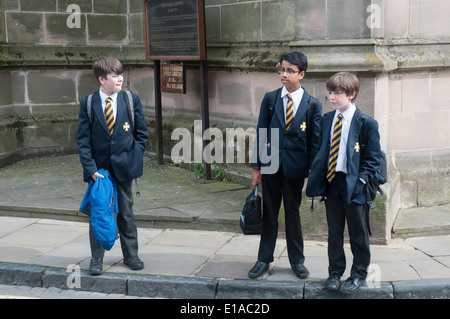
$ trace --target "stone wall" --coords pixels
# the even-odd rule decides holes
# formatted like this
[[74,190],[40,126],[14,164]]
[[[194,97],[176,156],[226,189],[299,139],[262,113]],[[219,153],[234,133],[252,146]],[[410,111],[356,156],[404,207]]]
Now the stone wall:
[[[387,195],[378,199],[377,209],[372,216],[377,240],[390,239],[390,230],[399,210],[416,206],[431,206],[449,202],[450,108],[445,94],[450,84],[449,56],[450,21],[447,17],[450,2],[443,0],[426,1],[422,0],[205,0],[209,96],[211,125],[222,129],[238,127],[255,127],[261,100],[265,92],[280,87],[279,78],[274,69],[280,54],[287,51],[298,50],[307,54],[310,63],[307,75],[302,84],[308,92],[321,100],[325,111],[331,110],[325,103],[325,81],[333,73],[344,70],[357,73],[362,84],[357,104],[363,111],[377,119],[380,125],[381,143],[389,158],[389,183],[384,186]],[[125,86],[140,94],[151,135],[148,151],[155,151],[153,73],[152,62],[144,59],[143,0],[0,0],[0,135],[0,167],[25,157],[76,152],[77,117],[80,99],[99,87],[90,70],[93,60],[102,55],[114,55],[126,65]],[[179,126],[192,130],[194,121],[200,118],[200,82],[197,62],[185,62],[187,66],[187,93],[183,95],[163,93],[164,151],[168,156],[175,141],[171,141],[171,132]],[[306,204],[302,217],[311,233],[325,231],[323,212],[311,218]],[[233,167],[249,173],[248,165]]]

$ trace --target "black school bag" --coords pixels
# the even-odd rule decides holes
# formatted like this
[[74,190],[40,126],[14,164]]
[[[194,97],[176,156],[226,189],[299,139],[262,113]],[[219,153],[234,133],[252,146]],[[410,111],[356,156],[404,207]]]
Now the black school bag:
[[263,226],[262,214],[261,205],[261,197],[257,193],[257,185],[255,189],[247,197],[243,209],[240,220],[240,225],[244,235],[257,235],[262,234]]
[[[384,151],[380,150],[380,166],[376,169],[375,176],[369,177],[366,187],[367,195],[367,204],[369,205],[370,209],[374,209],[375,207],[373,203],[376,197],[378,191],[382,196],[384,193],[380,186],[387,182],[387,165],[386,156]],[[368,142],[367,129],[367,123],[370,119],[370,117],[364,114],[360,117],[363,123],[360,134],[361,157],[362,159]]]

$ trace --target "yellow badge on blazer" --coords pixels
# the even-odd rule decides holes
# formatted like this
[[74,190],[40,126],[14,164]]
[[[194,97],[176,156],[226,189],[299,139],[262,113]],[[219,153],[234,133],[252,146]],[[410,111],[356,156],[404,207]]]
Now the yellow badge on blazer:
[[123,128],[127,133],[130,128],[130,126],[128,122],[125,122],[124,126],[123,124]]
[[303,122],[300,126],[300,128],[302,131],[306,131],[306,122]]
[[360,150],[359,142],[356,142],[356,144],[354,148],[356,152],[359,152]]

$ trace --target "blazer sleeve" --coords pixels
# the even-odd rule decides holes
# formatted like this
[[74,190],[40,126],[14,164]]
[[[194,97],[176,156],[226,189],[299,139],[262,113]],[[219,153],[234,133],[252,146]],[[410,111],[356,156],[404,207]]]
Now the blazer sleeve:
[[275,105],[275,103],[279,89],[274,91],[266,93],[261,103],[260,111],[256,131],[256,139],[254,143],[251,165],[252,168],[260,168],[261,166],[260,155],[259,157],[260,151],[260,128],[267,129],[267,134],[269,128]]
[[380,149],[381,151],[380,143],[380,139],[378,122],[374,119],[370,118],[366,124],[367,126],[367,135],[368,139],[366,149],[360,162],[359,174],[359,178],[361,178],[367,182],[369,178],[375,176],[376,170],[380,164]]
[[87,114],[86,103],[86,97],[80,101],[79,118],[79,123],[77,135],[77,144],[80,161],[84,171],[84,178],[86,182],[86,178],[91,175],[97,172],[97,167],[95,162],[92,156],[91,133],[91,124],[89,118]]
[[145,119],[142,105],[139,96],[135,94],[133,94],[134,107],[135,117],[134,123],[135,127],[135,140],[139,146],[139,147],[143,153],[144,152],[146,143],[148,140],[148,131]]
[[315,157],[320,149],[322,124],[322,104],[318,99],[311,97],[311,101],[310,110],[313,112],[310,125],[311,125],[310,130],[309,144],[310,146],[309,163],[310,163],[309,167],[311,167]]

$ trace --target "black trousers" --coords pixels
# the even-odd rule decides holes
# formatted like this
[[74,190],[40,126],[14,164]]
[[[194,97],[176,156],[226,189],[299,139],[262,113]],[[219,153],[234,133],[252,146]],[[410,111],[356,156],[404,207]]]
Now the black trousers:
[[291,264],[303,264],[305,259],[303,251],[304,247],[299,210],[301,202],[304,179],[289,179],[284,177],[281,166],[276,174],[262,174],[263,203],[263,218],[264,226],[260,241],[258,256],[258,260],[267,263],[273,262],[274,258],[273,255],[275,248],[278,231],[278,218],[282,199],[284,203],[287,247],[289,260]]
[[[117,215],[117,224],[120,237],[121,247],[124,259],[127,259],[138,256],[138,240],[137,229],[133,212],[133,204],[132,181],[128,182],[117,182],[117,192],[119,211]],[[105,249],[99,245],[94,236],[91,223],[90,224],[89,230],[91,253],[92,257],[97,258],[104,258]]]
[[350,241],[351,250],[353,255],[353,264],[350,272],[351,277],[365,279],[367,276],[367,269],[370,264],[370,247],[367,223],[367,213],[368,205],[355,203],[347,204],[345,199],[346,197],[346,174],[338,172],[332,182],[328,184],[326,208],[329,235],[328,240],[329,276],[333,275],[342,276],[346,267],[346,259],[344,251],[344,234],[345,220],[347,220],[347,224]]

